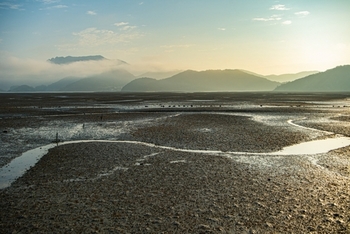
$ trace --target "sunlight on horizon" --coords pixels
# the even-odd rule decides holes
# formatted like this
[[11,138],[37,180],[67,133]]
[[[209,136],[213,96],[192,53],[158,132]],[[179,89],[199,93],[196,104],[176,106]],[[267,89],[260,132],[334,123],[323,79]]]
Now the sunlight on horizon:
[[234,1],[219,3],[206,0],[200,2],[183,0],[160,2],[152,0],[146,1],[84,1],[84,5],[77,1],[57,0],[53,1],[41,0],[14,0],[0,3],[0,69],[0,82],[23,79],[57,79],[73,75],[86,74],[80,66],[64,68],[46,64],[48,59],[58,56],[78,56],[101,55],[110,60],[105,65],[97,64],[89,64],[90,74],[116,69],[112,62],[118,59],[128,62],[128,71],[134,74],[141,74],[147,72],[162,72],[178,70],[243,69],[264,75],[275,74],[296,73],[304,71],[322,71],[350,63],[350,34],[348,29],[350,2],[344,1],[317,1],[287,0],[277,3],[273,1]]

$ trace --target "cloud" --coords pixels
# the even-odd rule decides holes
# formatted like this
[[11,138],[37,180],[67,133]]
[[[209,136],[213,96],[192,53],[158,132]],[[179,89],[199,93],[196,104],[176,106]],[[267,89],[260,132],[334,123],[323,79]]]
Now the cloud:
[[0,9],[6,9],[19,10],[23,10],[22,5],[18,4],[16,4],[9,2],[0,2]]
[[[142,74],[148,72],[168,72],[170,71],[175,72],[166,77],[169,77],[177,73],[179,73],[183,70],[179,70],[179,66],[168,62],[166,58],[162,55],[156,53],[148,56],[140,56],[137,60],[133,61],[132,65],[125,70],[127,70],[133,74]],[[185,67],[182,69],[185,70],[189,68]]]
[[176,44],[174,45],[165,45],[159,46],[162,48],[188,48],[193,46],[193,44]]
[[288,25],[292,24],[292,21],[288,20],[281,23],[284,25]]
[[137,28],[137,26],[132,26],[129,25],[125,26],[119,29],[124,30],[131,30]]
[[269,17],[271,18],[254,18],[251,20],[256,21],[277,21],[282,19],[280,18],[273,18]]
[[124,31],[129,30],[131,30],[137,28],[137,26],[135,26],[129,25],[129,22],[121,22],[113,24],[119,28],[119,29]]
[[140,2],[139,5],[143,5],[144,3],[145,2]]
[[[42,84],[47,85],[57,81],[65,77],[86,77],[117,69],[124,69],[134,74],[140,74],[151,71],[156,72],[168,72],[177,68],[170,65],[164,61],[164,58],[158,55],[154,55],[145,57],[140,57],[138,61],[134,61],[132,65],[120,64],[120,60],[109,60],[111,59],[96,61],[91,61],[79,62],[63,65],[54,64],[47,61],[31,59],[26,59],[18,58],[0,50],[0,89],[7,90],[14,85],[21,85],[26,84],[34,87]],[[187,45],[169,45],[172,46],[189,46]]]
[[227,28],[218,28],[218,30],[223,31],[227,30],[225,29]]
[[269,9],[272,10],[276,10],[283,11],[290,10],[288,7],[287,9],[285,5],[277,4],[279,5],[274,5]]
[[69,7],[67,5],[63,5],[61,4],[59,5],[51,6],[44,8],[40,8],[40,10],[45,10],[60,9],[64,9]]
[[118,60],[108,60],[92,61],[80,62],[64,65],[53,64],[47,61],[36,60],[32,59],[23,59],[4,53],[0,53],[0,88],[5,90],[14,85],[20,85],[25,84],[33,86],[44,84],[49,84],[65,77],[71,76],[80,77],[85,77],[101,73],[115,69],[119,69],[124,68]]
[[87,11],[86,14],[91,15],[96,15],[98,14],[94,11]]
[[68,8],[68,6],[66,5],[56,5],[48,8],[51,9],[57,9]]
[[310,14],[310,12],[308,11],[302,11],[294,13],[295,15],[302,16],[306,16]]
[[124,39],[114,32],[115,31],[93,28],[88,28],[84,30],[73,34],[74,35],[79,37],[79,44],[85,46],[97,46],[103,44],[115,44],[119,42],[124,41]]
[[136,32],[126,31],[122,33],[118,33],[111,30],[92,28],[88,28],[79,32],[71,33],[74,37],[73,41],[69,43],[59,45],[55,46],[60,50],[69,51],[73,51],[79,48],[83,48],[88,49],[97,48],[105,46],[109,46],[116,45],[120,43],[128,43],[142,36],[140,33]]
[[254,18],[251,20],[256,21],[278,21],[282,19],[280,16],[281,15],[273,15],[268,18]]
[[37,1],[42,3],[45,4],[51,4],[60,2],[60,0],[37,0]]
[[113,24],[118,27],[127,25],[130,23],[126,22],[120,22]]
[[172,45],[164,45],[160,46],[160,48],[164,48],[165,49],[164,52],[169,53],[173,52],[177,49],[189,48],[190,47],[195,46],[192,44],[176,44]]

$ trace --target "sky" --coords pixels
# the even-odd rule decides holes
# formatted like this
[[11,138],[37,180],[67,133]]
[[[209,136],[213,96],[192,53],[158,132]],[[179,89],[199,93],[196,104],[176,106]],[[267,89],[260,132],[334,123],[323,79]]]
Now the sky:
[[[119,59],[127,62],[134,74],[150,71],[228,69],[243,69],[265,75],[292,73],[315,70],[322,71],[341,65],[350,64],[350,0],[178,0],[25,0],[0,0],[0,80],[22,78],[37,78],[56,79],[62,76],[94,73],[117,66],[114,60]],[[89,55],[101,55],[109,59],[108,63],[84,66],[80,65],[62,67],[48,63],[47,59],[58,56],[86,56]]]

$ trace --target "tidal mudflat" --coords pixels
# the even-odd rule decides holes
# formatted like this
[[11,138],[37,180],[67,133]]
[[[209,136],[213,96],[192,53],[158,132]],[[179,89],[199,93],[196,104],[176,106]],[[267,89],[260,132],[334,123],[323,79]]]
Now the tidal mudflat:
[[155,233],[303,233],[307,232],[324,233],[349,233],[350,226],[350,94],[294,94],[272,93],[196,93],[188,94],[166,93],[85,93],[57,94],[1,94],[0,113],[1,146],[0,153],[3,178],[11,160],[20,158],[22,153],[54,143],[59,145],[50,149],[40,160],[9,186],[0,190],[0,229],[4,232],[74,232]]

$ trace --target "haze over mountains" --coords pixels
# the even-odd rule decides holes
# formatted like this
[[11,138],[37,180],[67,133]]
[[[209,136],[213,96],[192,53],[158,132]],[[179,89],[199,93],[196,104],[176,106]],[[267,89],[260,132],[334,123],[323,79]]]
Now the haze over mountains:
[[[120,91],[123,86],[135,78],[132,74],[124,70],[123,69],[125,65],[129,65],[124,61],[120,60],[115,60],[113,63],[114,69],[108,69],[104,72],[86,76],[69,76],[58,80],[48,85],[41,85],[33,87],[26,84],[13,86],[8,90],[12,92],[30,92],[43,91],[41,92],[50,91],[102,91]],[[95,55],[93,56],[81,56],[75,57],[71,56],[63,57],[57,57],[46,60],[51,64],[64,70],[72,64],[79,64],[83,70],[85,66],[88,70],[90,65],[99,66],[101,61],[107,61],[109,60],[100,55]]]
[[289,74],[273,75],[269,75],[265,76],[266,78],[270,80],[275,81],[282,83],[293,81],[297,79],[303,78],[307,76],[319,73],[319,71],[303,71],[305,72],[301,72],[294,74]]
[[271,75],[267,75],[265,76],[260,74],[245,70],[239,69],[242,71],[246,73],[254,75],[259,77],[263,77],[268,79],[272,81],[275,81],[281,83],[289,82],[294,80],[298,79],[314,74],[319,73],[319,71],[306,71],[293,74],[289,74]]
[[315,74],[290,82],[281,85],[274,90],[277,91],[300,92],[350,92],[350,65],[345,65],[343,66],[339,66],[335,68],[327,70],[327,71]]
[[[142,74],[137,77],[125,70],[125,66],[119,66],[117,64],[130,66],[122,60],[117,60],[114,69],[110,69],[101,73],[81,77],[77,76],[68,76],[46,85],[40,85],[33,87],[26,84],[11,87],[9,91],[13,92],[60,91],[64,92],[85,91],[105,92],[112,91],[135,92],[221,92],[248,91],[273,91],[310,92],[331,92],[350,91],[350,65],[342,66],[331,69],[324,72],[310,71],[293,74],[273,75],[265,76],[249,71],[236,69],[196,71],[190,70],[185,71],[149,72]],[[81,64],[83,68],[86,62],[96,62],[108,60],[99,54],[92,56],[83,56],[75,57],[71,56],[50,58],[48,62],[64,69],[71,64]],[[0,86],[0,92],[7,90]]]
[[179,70],[176,70],[174,71],[158,72],[147,72],[137,76],[137,78],[144,78],[144,77],[156,79],[164,79],[170,77],[179,73],[183,71]]
[[79,80],[75,82],[69,84],[60,90],[62,91],[119,91],[128,83],[135,79],[135,76],[128,72],[124,70],[114,70],[112,71],[103,73],[98,75],[85,78]]
[[[68,64],[76,62],[93,61],[109,60],[104,57],[100,55],[93,55],[89,56],[81,56],[73,57],[75,56],[57,57],[46,60],[49,62],[56,64]],[[125,61],[121,60],[116,60],[121,64],[127,64]]]
[[137,78],[130,73],[124,70],[114,70],[111,71],[95,75],[83,78],[75,77],[66,77],[62,79],[47,86],[44,85],[33,87],[26,85],[16,86],[12,87],[9,91],[14,92],[24,92],[47,91],[67,91],[72,92],[76,91],[81,92],[87,91],[106,92],[115,91],[119,91],[128,83]]
[[276,88],[279,84],[278,82],[270,81],[265,78],[259,77],[243,72],[240,70],[211,70],[198,72],[198,71],[187,70],[171,77],[162,80],[158,80],[147,78],[140,78],[133,81],[123,87],[122,91],[129,92],[197,92],[216,91],[220,92],[235,91],[270,91]]

